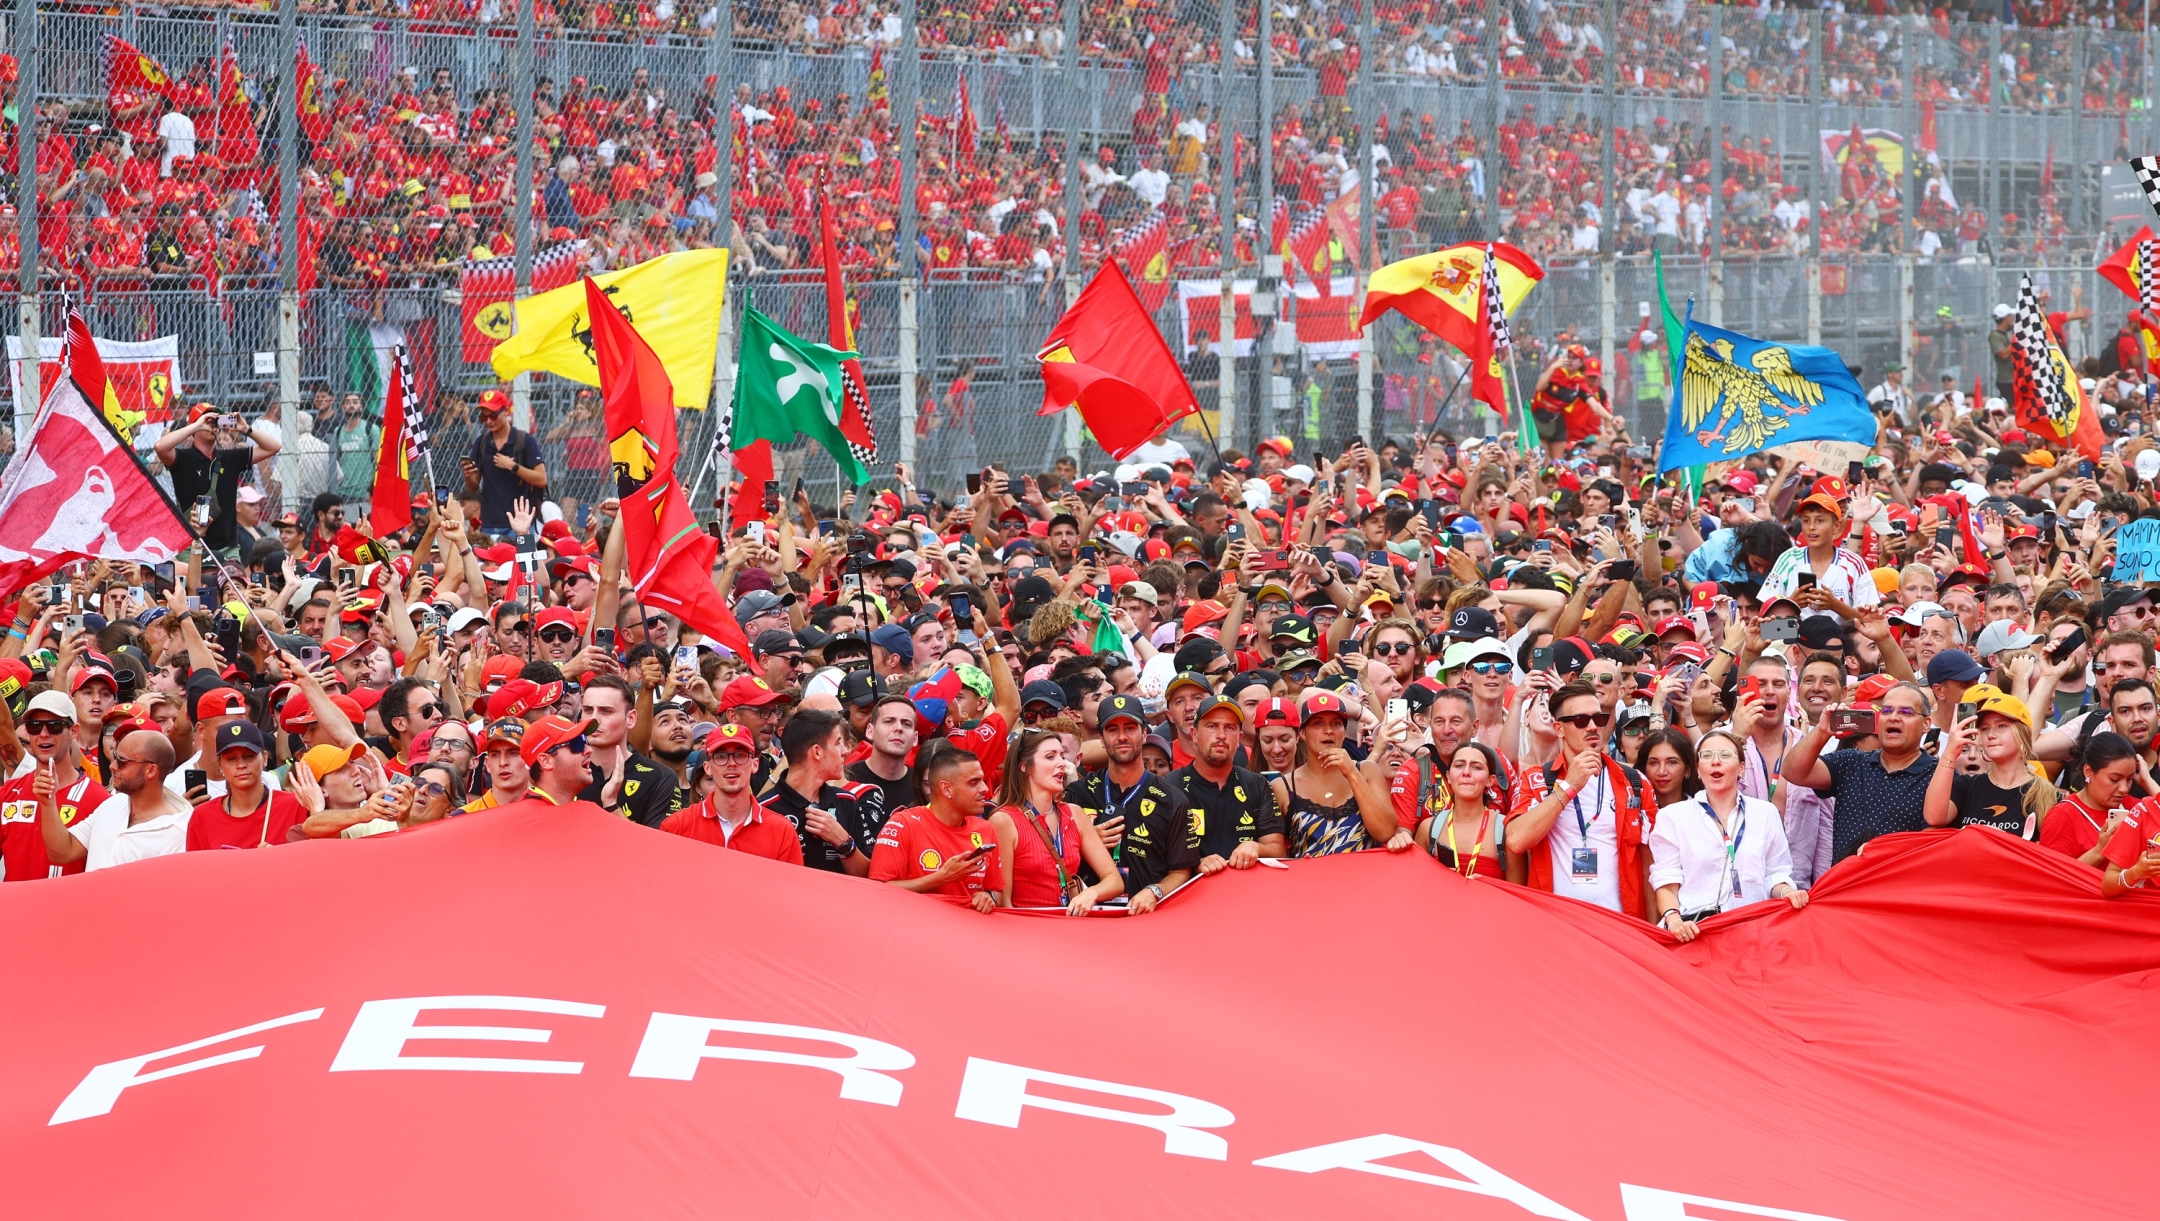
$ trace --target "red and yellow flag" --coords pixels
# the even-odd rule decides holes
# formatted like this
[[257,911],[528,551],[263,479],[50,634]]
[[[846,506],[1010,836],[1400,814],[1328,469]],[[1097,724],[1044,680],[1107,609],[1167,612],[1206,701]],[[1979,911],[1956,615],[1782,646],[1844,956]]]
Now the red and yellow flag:
[[[1503,411],[1492,325],[1480,302],[1488,248],[1482,243],[1464,243],[1389,264],[1374,271],[1368,281],[1364,307],[1357,324],[1360,331],[1382,313],[1393,309],[1463,352],[1473,364],[1473,396]],[[1502,310],[1513,313],[1544,275],[1543,269],[1533,258],[1509,244],[1491,244]]]

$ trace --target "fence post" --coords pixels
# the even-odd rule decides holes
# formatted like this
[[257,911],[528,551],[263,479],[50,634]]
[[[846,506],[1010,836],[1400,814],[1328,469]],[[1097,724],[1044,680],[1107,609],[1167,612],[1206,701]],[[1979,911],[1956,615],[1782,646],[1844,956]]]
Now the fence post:
[[1916,242],[1915,221],[1917,212],[1918,108],[1914,95],[1916,91],[1916,61],[1924,27],[1922,17],[1900,18],[1901,63],[1900,121],[1903,147],[1901,183],[1901,249],[1908,261],[1914,252]]
[[1503,95],[1501,72],[1503,45],[1502,25],[1506,10],[1500,0],[1485,0],[1484,13],[1487,28],[1486,63],[1487,112],[1478,159],[1481,170],[1479,200],[1485,239],[1496,242],[1500,236],[1498,212],[1492,201],[1496,184],[1493,158],[1497,156],[1498,139],[1497,134],[1502,117]]
[[[299,368],[297,196],[299,80],[291,68],[283,68],[278,97],[278,237],[280,288],[278,303],[277,394],[282,428],[287,436],[297,436],[299,401]],[[279,65],[297,63],[297,0],[279,0]]]
[[[1355,288],[1356,303],[1361,315],[1373,257],[1374,207],[1377,196],[1377,179],[1373,145],[1374,109],[1372,102],[1373,4],[1361,5],[1355,121],[1359,129],[1359,216],[1358,249],[1351,265],[1359,272]],[[1357,411],[1358,437],[1374,444],[1374,408],[1373,397],[1376,356],[1373,329],[1367,326],[1357,341]]]
[[1235,0],[1219,0],[1219,62],[1216,114],[1219,136],[1217,154],[1219,162],[1218,235],[1220,283],[1217,336],[1219,373],[1217,434],[1223,446],[1235,446],[1236,384],[1234,277],[1234,256],[1237,228],[1234,168],[1234,133],[1231,116]]
[[[2002,233],[2000,223],[2002,192],[2000,178],[2001,152],[1998,124],[2000,87],[2000,58],[2003,48],[2002,24],[1992,21],[1989,25],[1990,35],[1990,56],[1986,78],[1989,90],[1987,104],[1989,138],[1985,158],[1986,179],[1985,190],[1987,263],[1992,268]],[[1993,287],[1991,274],[1991,296]]]
[[1808,105],[1809,122],[1806,141],[1808,156],[1807,190],[1809,231],[1805,273],[1806,309],[1806,342],[1813,347],[1822,343],[1822,270],[1820,240],[1825,204],[1821,147],[1822,109],[1822,42],[1824,31],[1824,15],[1820,7],[1809,12],[1809,37],[1807,57]]
[[916,207],[919,49],[916,39],[916,4],[901,5],[903,27],[899,48],[899,97],[893,112],[900,124],[900,170],[899,249],[901,278],[899,320],[900,460],[909,464],[911,474],[919,484],[927,477],[917,467],[916,421],[917,417],[916,383],[918,374],[917,331],[919,272]]
[[1614,227],[1619,214],[1618,195],[1615,179],[1615,143],[1618,132],[1615,58],[1619,42],[1616,0],[1603,0],[1602,34],[1607,44],[1601,57],[1604,118],[1600,152],[1599,251],[1600,358],[1607,403],[1613,402],[1618,392],[1615,356],[1617,319]]
[[1706,191],[1703,203],[1706,225],[1708,282],[1707,287],[1706,316],[1712,325],[1723,325],[1722,307],[1723,301],[1722,230],[1724,210],[1719,187],[1724,175],[1723,136],[1724,118],[1723,95],[1723,30],[1725,6],[1711,7],[1707,57],[1706,123],[1710,162],[1709,182],[1698,186]]
[[[1276,332],[1290,316],[1280,300],[1281,252],[1272,248],[1275,190],[1272,125],[1273,99],[1272,0],[1256,0],[1259,34],[1257,42],[1256,149],[1259,159],[1259,184],[1256,194],[1256,232],[1264,235],[1255,244],[1262,251],[1258,278],[1252,300],[1256,332],[1254,359],[1258,397],[1253,414],[1255,437],[1270,435],[1284,424],[1275,410],[1275,360],[1286,338]],[[1257,336],[1264,329],[1268,339],[1263,348]]]
[[[533,114],[535,34],[532,3],[517,3],[518,19],[515,47],[515,95],[517,137],[514,152],[513,208],[515,297],[522,299],[531,295],[532,234],[531,216],[534,185],[532,136],[537,130]],[[512,389],[513,419],[524,429],[532,430],[531,373],[522,371],[515,376]]]
[[[1063,231],[1065,253],[1064,280],[1064,303],[1068,309],[1083,289],[1079,273],[1079,220],[1082,210],[1080,134],[1076,126],[1068,137],[1065,162],[1065,205]],[[1080,5],[1064,4],[1061,82],[1064,88],[1069,115],[1078,115],[1083,95],[1092,94],[1090,116],[1098,113],[1101,90],[1087,91],[1079,74],[1078,57]],[[1061,415],[1066,449],[1077,459],[1082,445],[1081,426],[1077,407],[1068,407]],[[1102,136],[1098,127],[1093,131],[1098,145]]]
[[[41,49],[36,0],[17,0],[15,40],[19,74],[17,105],[17,147],[30,147],[31,155],[18,157],[17,205],[20,252],[19,283],[19,329],[22,354],[19,379],[22,398],[16,405],[19,426],[33,420],[42,401],[39,230],[35,143]],[[29,439],[18,434],[20,442],[26,445]]]

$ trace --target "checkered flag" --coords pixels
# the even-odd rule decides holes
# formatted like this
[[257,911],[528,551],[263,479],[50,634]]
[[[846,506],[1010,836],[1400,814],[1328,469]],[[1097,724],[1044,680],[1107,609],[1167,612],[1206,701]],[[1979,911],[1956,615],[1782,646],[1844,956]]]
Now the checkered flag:
[[2066,369],[2045,315],[2041,309],[2029,275],[2022,275],[2017,309],[2012,330],[2014,368],[2017,374],[2018,420],[2027,426],[2044,429],[2057,441],[2068,437],[2076,423],[2079,401],[2075,388],[2066,381]]
[[2160,156],[2145,156],[2132,159],[2129,163],[2147,200],[2156,213],[2160,213]]
[[2150,235],[2139,240],[2137,275],[2140,310],[2151,316],[2160,306],[2160,240]]
[[1492,353],[1496,358],[1512,349],[1512,334],[1496,271],[1496,254],[1492,244],[1488,242],[1483,265],[1480,295],[1488,324]]
[[397,363],[400,382],[403,389],[404,437],[409,471],[421,474],[432,497],[436,488],[423,402],[416,392],[409,349],[401,344],[393,348],[393,358]]

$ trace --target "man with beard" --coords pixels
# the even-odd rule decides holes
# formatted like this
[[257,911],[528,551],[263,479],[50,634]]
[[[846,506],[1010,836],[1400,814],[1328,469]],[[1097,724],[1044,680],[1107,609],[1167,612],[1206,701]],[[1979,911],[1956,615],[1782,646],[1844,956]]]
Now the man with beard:
[[573,722],[549,714],[536,719],[527,729],[520,747],[520,756],[532,773],[531,793],[553,804],[564,805],[578,799],[578,795],[591,781],[591,752],[587,737],[591,721]]
[[646,826],[657,827],[682,806],[684,792],[671,769],[630,749],[627,741],[634,698],[627,682],[613,675],[597,675],[584,691],[583,706],[591,726],[587,734],[595,774],[590,784],[576,796],[581,800],[592,802]]
[[847,766],[845,778],[852,783],[869,784],[881,790],[886,810],[901,810],[917,806],[916,783],[910,764],[915,760],[919,734],[917,709],[905,694],[887,694],[875,700],[863,736],[868,755]]
[[886,821],[877,839],[868,877],[911,891],[966,899],[974,910],[988,915],[998,907],[998,893],[992,881],[1002,877],[995,828],[982,817],[989,796],[979,759],[946,741],[932,742],[922,774],[928,804],[901,810]]
[[752,643],[752,652],[760,668],[759,672],[768,687],[777,692],[790,693],[797,691],[808,668],[802,646],[795,633],[778,629],[761,632]]
[[1400,826],[1414,829],[1422,820],[1446,814],[1453,802],[1445,777],[1446,763],[1458,745],[1470,740],[1477,725],[1476,696],[1460,687],[1447,687],[1434,691],[1421,683],[1411,685],[1405,698],[1415,715],[1421,702],[1429,708],[1428,741],[1419,743],[1408,758],[1388,780],[1392,803]]
[[1876,700],[1877,734],[1882,745],[1876,750],[1822,750],[1832,739],[1830,721],[1833,709],[1826,708],[1810,731],[1800,738],[1787,755],[1782,772],[1786,782],[1815,789],[1835,802],[1830,828],[1833,864],[1858,853],[1867,841],[1881,835],[1928,828],[1921,811],[1938,759],[1920,750],[1932,711],[1928,694],[1911,682],[1899,682]]
[[39,826],[39,795],[34,791],[37,775],[46,776],[62,827],[69,826],[100,805],[111,795],[79,767],[81,752],[73,737],[77,713],[73,700],[58,691],[45,690],[30,699],[19,727],[21,740],[34,766],[0,790],[0,857],[5,859],[5,882],[32,880],[83,871],[80,861],[61,869],[49,862]]
[[1235,765],[1243,734],[1243,711],[1235,701],[1213,696],[1199,704],[1192,716],[1194,755],[1191,763],[1174,771],[1168,780],[1194,809],[1194,822],[1200,834],[1200,859],[1196,867],[1203,874],[1254,867],[1260,858],[1287,856],[1286,836],[1270,785],[1257,773]]
[[760,753],[752,736],[737,724],[717,726],[706,736],[704,769],[715,785],[711,794],[700,803],[669,815],[659,826],[664,831],[758,856],[798,865],[802,864],[801,843],[789,822],[764,807],[753,795],[751,780]]
[[168,791],[164,779],[177,763],[172,745],[163,733],[139,730],[128,734],[116,745],[109,772],[114,794],[87,815],[69,824],[62,821],[58,805],[58,777],[51,767],[33,770],[33,786],[39,809],[39,822],[49,863],[65,868],[80,861],[88,871],[184,851],[191,809],[181,797]]
[[1112,851],[1125,878],[1128,912],[1141,915],[1152,910],[1166,895],[1190,879],[1200,863],[1201,827],[1180,790],[1146,770],[1140,757],[1147,740],[1147,722],[1142,702],[1138,697],[1118,695],[1103,699],[1097,707],[1098,731],[1108,759],[1104,769],[1085,771],[1064,797],[1077,808],[1094,812],[1093,824]]
[[[686,767],[692,744],[692,729],[697,713],[695,706],[685,698],[660,700],[653,705],[651,734],[648,746],[651,756],[674,772],[680,787],[687,789],[695,787]],[[763,778],[769,775],[772,765],[768,757],[761,757],[752,792],[765,793]]]
[[780,735],[787,767],[765,805],[785,817],[797,829],[807,867],[867,877],[871,862],[869,853],[888,816],[881,791],[874,785],[843,782],[847,730],[840,712],[821,709],[797,710]]
[[[1806,786],[1782,785],[1778,787],[1784,813],[1783,821],[1791,853],[1794,886],[1810,890],[1817,875],[1817,847],[1827,847],[1826,839],[1834,814],[1834,802]],[[1818,723],[1827,709],[1837,704],[1844,694],[1844,664],[1838,653],[1819,652],[1808,655],[1801,665],[1798,691],[1805,723]]]

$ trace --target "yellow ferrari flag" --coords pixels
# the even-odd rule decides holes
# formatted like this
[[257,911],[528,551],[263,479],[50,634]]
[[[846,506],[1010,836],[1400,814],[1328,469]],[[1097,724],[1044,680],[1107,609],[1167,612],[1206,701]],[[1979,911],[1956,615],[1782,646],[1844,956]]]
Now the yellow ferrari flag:
[[[672,383],[676,407],[698,409],[707,407],[715,364],[727,255],[723,248],[670,253],[628,268],[591,277],[657,353]],[[584,284],[579,281],[515,302],[516,333],[494,348],[491,362],[498,376],[506,379],[525,371],[545,371],[588,385],[599,386]]]

